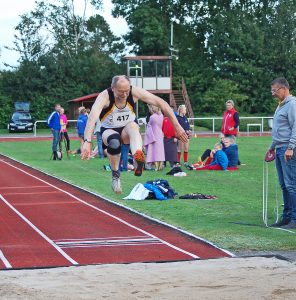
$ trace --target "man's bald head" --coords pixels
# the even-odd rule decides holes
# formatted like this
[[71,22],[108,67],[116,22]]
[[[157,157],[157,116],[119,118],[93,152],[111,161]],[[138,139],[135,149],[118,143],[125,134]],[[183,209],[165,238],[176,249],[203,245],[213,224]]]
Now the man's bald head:
[[117,75],[112,78],[111,87],[114,88],[112,87],[117,87],[119,85],[126,85],[126,84],[130,85],[130,80],[128,76],[124,75]]
[[116,75],[118,76],[114,76],[112,79],[111,87],[114,94],[115,98],[116,99],[120,101],[126,101],[128,96],[129,96],[130,90],[130,81],[128,77],[124,75]]

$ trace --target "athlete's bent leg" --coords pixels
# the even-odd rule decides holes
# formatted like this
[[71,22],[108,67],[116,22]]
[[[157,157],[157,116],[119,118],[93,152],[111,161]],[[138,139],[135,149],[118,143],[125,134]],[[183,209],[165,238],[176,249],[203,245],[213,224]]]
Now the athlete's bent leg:
[[104,143],[107,147],[107,156],[108,156],[112,171],[112,188],[114,192],[118,194],[122,193],[122,190],[120,180],[120,176],[119,165],[121,149],[121,139],[119,133],[111,129],[107,129],[109,130],[104,131],[102,138]]
[[124,143],[130,143],[130,148],[133,155],[134,156],[135,166],[134,171],[135,169],[135,176],[141,176],[144,166],[145,162],[145,158],[144,154],[142,150],[142,138],[140,133],[138,124],[134,122],[129,122],[124,128],[121,135],[122,139]]

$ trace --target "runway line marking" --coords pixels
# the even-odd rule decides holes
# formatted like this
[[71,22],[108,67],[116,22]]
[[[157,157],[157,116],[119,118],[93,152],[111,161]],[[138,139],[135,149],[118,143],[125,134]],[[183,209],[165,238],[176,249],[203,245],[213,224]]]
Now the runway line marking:
[[131,236],[127,237],[125,236],[115,237],[117,236],[98,238],[78,238],[68,239],[70,238],[64,239],[62,239],[52,240],[57,243],[59,242],[63,242],[80,241],[86,241],[99,240],[103,240],[110,239],[114,240],[119,239],[117,240],[128,238],[132,238],[136,239],[143,238],[147,238],[147,236],[145,235],[141,236]]
[[13,186],[9,186],[5,187],[1,186],[0,189],[0,190],[3,189],[23,189],[38,188],[48,188],[48,186],[15,186],[17,187]]
[[200,259],[200,257],[194,254],[189,252],[161,239],[154,235],[142,229],[127,222],[120,218],[115,216],[108,212],[98,208],[93,205],[92,205],[70,193],[66,191],[65,191],[58,187],[53,185],[48,182],[29,173],[5,161],[1,161],[4,163],[35,179],[48,185],[64,193],[80,202],[85,205],[94,209],[128,226],[129,227],[139,231],[140,232],[153,238],[155,238],[162,242],[164,244],[173,249],[189,256],[195,259]]
[[9,192],[7,193],[2,193],[2,195],[32,195],[47,194],[57,194],[62,192],[59,191],[50,191],[46,192],[20,192],[12,193],[14,192],[10,193]]
[[151,238],[146,236],[138,238],[136,237],[127,237],[119,239],[120,238],[105,238],[107,239],[99,238],[95,238],[87,240],[88,239],[76,239],[65,241],[54,241],[56,244],[62,248],[95,248],[99,247],[130,246],[144,246],[160,244],[163,245],[159,240],[160,239]]
[[12,268],[12,266],[4,255],[2,251],[0,249],[0,258],[1,260],[4,264],[7,269],[8,269]]
[[34,206],[51,205],[55,205],[72,204],[80,204],[76,202],[78,201],[73,201],[73,200],[71,201],[57,201],[43,202],[45,203],[40,202],[36,203],[24,202],[19,203],[19,202],[14,204],[15,207],[20,206]]
[[46,235],[31,222],[23,215],[13,206],[0,194],[0,199],[12,210],[26,223],[43,238],[51,245],[66,259],[74,265],[78,265],[78,263],[73,259],[59,247]]

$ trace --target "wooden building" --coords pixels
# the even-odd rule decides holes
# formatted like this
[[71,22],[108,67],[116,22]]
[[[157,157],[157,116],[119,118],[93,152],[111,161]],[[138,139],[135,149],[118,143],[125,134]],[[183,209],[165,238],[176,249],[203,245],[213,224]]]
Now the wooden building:
[[[177,108],[181,103],[186,105],[189,117],[193,117],[193,112],[184,81],[180,84],[180,88],[174,91],[172,81],[173,77],[172,66],[172,57],[168,56],[128,56],[123,59],[126,61],[127,68],[126,73],[130,78],[132,86],[137,86],[145,89],[154,94],[166,96],[167,100],[171,106]],[[77,118],[78,114],[78,107],[83,106],[90,109],[99,93],[95,93],[74,99],[68,101],[69,105],[69,117],[73,118]],[[137,110],[137,117],[138,115],[138,108]]]

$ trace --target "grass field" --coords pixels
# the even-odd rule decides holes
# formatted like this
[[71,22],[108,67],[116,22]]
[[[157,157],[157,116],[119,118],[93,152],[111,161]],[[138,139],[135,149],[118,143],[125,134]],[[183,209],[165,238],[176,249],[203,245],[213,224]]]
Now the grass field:
[[[136,177],[130,172],[121,173],[124,191],[122,195],[116,195],[110,190],[111,174],[103,169],[103,165],[108,162],[97,158],[82,162],[78,156],[71,156],[69,160],[65,158],[61,161],[50,161],[51,149],[51,142],[47,141],[23,142],[10,142],[0,143],[0,153],[8,155],[39,169],[111,199],[148,215],[186,230],[213,242],[221,247],[234,251],[253,250],[294,250],[296,246],[296,234],[273,229],[264,228],[262,217],[262,171],[264,154],[270,142],[270,137],[240,137],[238,141],[240,158],[245,165],[240,167],[239,171],[233,172],[211,171],[187,171],[188,177],[176,177],[165,175],[169,171],[168,167],[161,172],[145,171],[142,177]],[[178,192],[179,196],[189,193],[197,192],[216,195],[219,199],[210,201],[174,199],[165,201],[150,200],[140,201],[122,200],[138,182],[144,183],[149,180],[159,179],[160,178],[167,179],[172,187]],[[281,194],[277,182],[274,163],[269,163],[269,224],[275,220],[274,212],[276,192],[281,204]],[[194,138],[191,140],[189,158],[190,162],[194,162],[204,149],[212,147],[218,138]],[[75,149],[78,145],[78,141],[73,141],[71,149]]]

